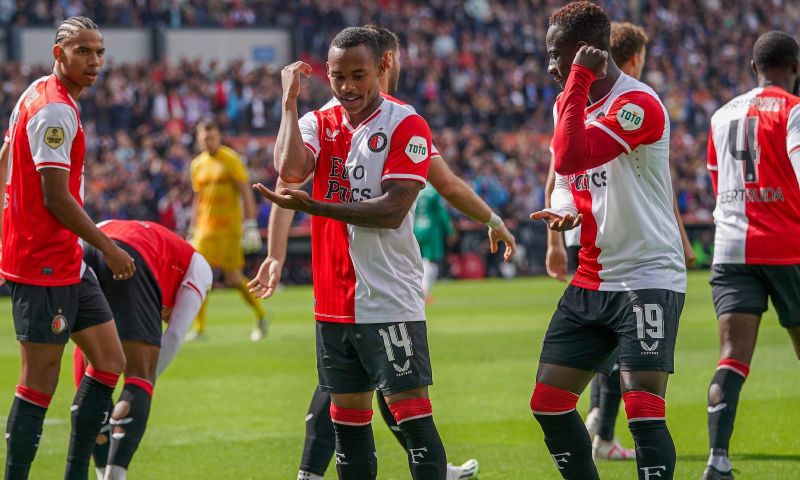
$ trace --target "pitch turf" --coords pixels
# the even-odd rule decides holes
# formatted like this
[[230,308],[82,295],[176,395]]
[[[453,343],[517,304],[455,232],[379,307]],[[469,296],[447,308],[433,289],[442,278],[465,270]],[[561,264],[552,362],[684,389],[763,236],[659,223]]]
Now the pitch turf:
[[[294,286],[278,293],[268,304],[276,314],[268,339],[255,345],[248,340],[251,315],[234,291],[218,291],[211,294],[209,341],[185,345],[157,386],[148,431],[129,472],[132,479],[294,479],[302,446],[307,403],[316,382],[310,288]],[[483,480],[559,479],[528,406],[542,336],[563,286],[545,277],[510,281],[442,282],[434,289],[435,303],[429,307],[429,334],[436,385],[432,389],[435,418],[451,460],[458,463],[473,456],[480,460]],[[771,312],[765,316],[752,369],[744,390],[732,445],[734,466],[742,472],[738,478],[793,479],[800,477],[800,439],[797,435],[797,406],[800,402],[800,370],[786,335]],[[692,273],[678,340],[677,373],[671,378],[668,396],[668,422],[678,449],[677,479],[696,479],[701,474],[707,453],[705,392],[717,358],[717,333],[705,272]],[[65,361],[60,386],[51,406],[31,479],[48,479],[62,476],[69,429],[69,403],[72,397],[71,364]],[[14,339],[8,299],[0,299],[0,416],[8,412],[19,369],[18,348]],[[380,459],[379,479],[409,479],[404,454],[376,414],[374,427]],[[635,478],[634,463],[601,463],[598,467],[603,478],[624,479]],[[626,445],[633,445],[621,413],[616,430]],[[586,393],[581,400],[581,412],[586,413]],[[327,478],[337,478],[331,468]]]

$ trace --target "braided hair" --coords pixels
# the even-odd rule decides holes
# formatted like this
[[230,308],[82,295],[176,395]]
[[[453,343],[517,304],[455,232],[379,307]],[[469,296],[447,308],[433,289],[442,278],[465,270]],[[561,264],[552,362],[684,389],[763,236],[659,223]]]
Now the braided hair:
[[55,44],[63,45],[63,42],[82,30],[95,30],[99,31],[99,26],[90,18],[82,16],[74,16],[66,19],[61,23],[56,32]]

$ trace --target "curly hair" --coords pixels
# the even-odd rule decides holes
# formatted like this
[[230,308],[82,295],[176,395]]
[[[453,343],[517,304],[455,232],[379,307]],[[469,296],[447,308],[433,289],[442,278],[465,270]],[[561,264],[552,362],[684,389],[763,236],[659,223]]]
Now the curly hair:
[[368,24],[363,27],[372,31],[375,35],[378,41],[378,45],[382,52],[393,51],[398,50],[399,46],[399,41],[397,35],[392,31],[374,24]]
[[597,48],[608,50],[611,30],[609,18],[600,6],[586,0],[572,2],[554,12],[548,20],[551,27],[557,26],[566,40],[573,42],[583,41]]
[[624,64],[640,52],[649,42],[649,37],[640,26],[627,22],[611,22],[610,48],[610,52],[615,63],[619,65]]
[[760,36],[756,41],[753,48],[753,60],[757,69],[762,72],[770,70],[790,68],[798,64],[798,57],[800,53],[800,48],[795,38],[783,31],[770,31]]

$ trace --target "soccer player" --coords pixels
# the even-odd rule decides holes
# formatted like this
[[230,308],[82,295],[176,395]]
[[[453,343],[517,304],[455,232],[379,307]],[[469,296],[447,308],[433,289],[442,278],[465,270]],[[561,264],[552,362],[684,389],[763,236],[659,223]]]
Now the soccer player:
[[[515,252],[515,239],[505,226],[502,220],[490,208],[466,183],[452,172],[433,144],[431,162],[428,174],[428,182],[452,205],[475,220],[487,225],[492,252],[496,252],[499,240],[505,243],[504,260],[509,261]],[[298,475],[298,480],[317,480],[322,478],[334,454],[335,444],[333,428],[330,418],[330,394],[316,388],[309,407],[306,423],[306,440]],[[257,276],[250,283],[251,289],[262,298],[270,298],[279,284],[286,253],[289,230],[294,214],[293,210],[284,209],[274,205],[271,211],[268,232],[268,256],[262,264]],[[380,77],[381,91],[384,95],[395,95],[398,85],[400,69],[400,57],[399,44],[396,34],[382,27],[367,25],[377,37],[386,67],[387,73]],[[467,479],[476,476],[480,465],[476,460],[471,459],[458,466],[448,464],[448,480]],[[380,394],[377,400],[383,418],[401,445],[407,449],[406,440],[384,400]],[[279,179],[276,190],[286,187],[286,183]]]
[[39,443],[44,419],[57,383],[64,346],[70,338],[86,352],[90,364],[74,398],[71,410],[72,424],[65,479],[87,479],[90,455],[110,404],[113,390],[125,365],[125,359],[110,310],[93,272],[82,262],[83,240],[103,252],[114,280],[127,280],[136,270],[133,258],[98,229],[83,210],[82,203],[85,140],[76,103],[83,91],[94,83],[103,65],[105,49],[99,27],[88,17],[69,17],[58,26],[52,52],[54,59],[53,73],[37,80],[26,89],[14,108],[9,126],[9,173],[6,184],[0,275],[9,283],[12,294],[12,310],[16,334],[21,347],[22,365],[20,379],[7,421],[6,437],[7,449],[5,479],[27,479]]
[[283,112],[275,150],[276,167],[285,183],[301,183],[314,173],[312,197],[300,190],[282,189],[278,194],[259,184],[255,187],[269,200],[284,208],[304,211],[312,215],[312,249],[320,388],[331,393],[330,415],[335,429],[337,471],[341,479],[375,479],[378,471],[371,426],[373,390],[379,388],[407,440],[409,465],[413,479],[446,479],[446,454],[433,420],[428,388],[432,380],[426,333],[421,258],[413,233],[411,208],[420,190],[424,187],[431,154],[430,130],[424,120],[405,106],[381,95],[379,77],[385,75],[386,67],[378,41],[371,30],[353,26],[338,33],[329,47],[327,68],[331,89],[339,104],[311,112],[299,119],[296,99],[300,89],[300,78],[312,69],[302,61],[283,68]]
[[800,82],[800,47],[792,35],[778,31],[771,31],[760,36],[754,44],[751,66],[758,79],[758,87],[731,100],[712,116],[708,145],[708,168],[717,200],[714,216],[716,226],[714,256],[710,283],[720,331],[720,359],[708,390],[708,426],[710,441],[710,456],[703,477],[708,480],[729,480],[734,477],[728,454],[740,392],[748,374],[762,315],[771,299],[782,326],[787,329],[796,353],[800,359],[800,249],[800,185],[800,100],[797,96]]
[[[90,246],[84,251],[84,260],[95,272],[113,313],[126,358],[124,387],[111,416],[107,431],[101,431],[94,454],[98,478],[109,480],[124,480],[132,457],[144,434],[149,413],[155,381],[175,356],[212,283],[213,278],[211,268],[206,260],[188,243],[163,226],[151,222],[112,220],[100,223],[99,228],[136,261],[138,267],[132,278],[121,282],[112,280],[112,273],[105,264],[102,252]],[[85,375],[82,351],[76,347],[74,358],[74,378],[77,386]],[[162,317],[168,324],[162,336]]]
[[[203,151],[191,163],[191,176],[192,188],[196,193],[193,204],[192,236],[191,243],[213,268],[221,269],[226,284],[236,289],[255,314],[255,321],[250,337],[251,341],[258,341],[266,335],[268,327],[267,313],[259,300],[250,293],[242,269],[244,265],[244,252],[252,253],[260,250],[262,242],[255,218],[256,214],[255,200],[248,185],[248,173],[237,153],[231,148],[222,144],[220,131],[215,123],[203,120],[197,125],[196,132],[197,143]],[[194,328],[187,339],[194,340],[205,338],[207,298],[195,321]]]
[[672,210],[672,193],[669,163],[669,118],[654,90],[621,72],[607,52],[610,41],[610,22],[604,11],[593,2],[571,2],[552,14],[546,38],[550,74],[565,88],[556,105],[557,120],[552,143],[556,181],[551,208],[531,214],[532,219],[544,219],[552,230],[567,230],[582,223],[580,261],[576,273],[558,305],[545,335],[531,408],[544,433],[545,442],[562,476],[568,479],[599,479],[592,457],[591,440],[575,408],[579,396],[596,371],[608,375],[615,360],[619,360],[624,401],[630,429],[636,445],[638,478],[673,478],[676,452],[666,425],[664,397],[669,373],[673,370],[673,355],[686,284],[686,269],[676,220]]

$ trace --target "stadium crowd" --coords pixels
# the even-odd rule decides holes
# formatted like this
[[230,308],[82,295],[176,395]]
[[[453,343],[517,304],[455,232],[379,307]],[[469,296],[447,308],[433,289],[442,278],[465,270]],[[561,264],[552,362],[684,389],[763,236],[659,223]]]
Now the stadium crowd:
[[[376,2],[305,0],[294,2],[240,0],[211,2],[138,0],[133,2],[52,0],[29,2],[0,0],[0,25],[51,25],[68,15],[91,15],[102,27],[119,26],[214,27],[273,26],[290,28],[302,58],[312,63],[316,74],[301,96],[301,110],[306,111],[323,104],[329,95],[324,70],[324,57],[330,36],[344,26],[374,22],[398,32],[405,47],[399,97],[415,105],[429,119],[437,146],[456,172],[473,183],[477,192],[504,217],[525,221],[529,213],[542,208],[552,122],[551,111],[559,87],[547,76],[544,42],[548,13],[563,2],[553,0],[381,1]],[[81,101],[88,144],[86,206],[93,218],[154,219],[179,232],[187,231],[192,197],[187,168],[195,153],[193,127],[199,119],[214,118],[248,162],[252,178],[268,185],[275,183],[270,136],[276,134],[280,117],[280,81],[276,69],[242,62],[226,65],[185,60],[180,65],[109,62],[93,93]],[[672,161],[680,208],[688,223],[710,223],[714,200],[704,164],[709,116],[722,102],[756,83],[741,63],[758,34],[770,29],[794,30],[791,20],[800,17],[800,5],[791,1],[642,0],[641,22],[651,39],[644,79],[658,91],[669,110],[672,126]],[[6,62],[1,69],[0,113],[3,129],[16,100],[33,78],[48,73],[49,65],[30,69]],[[624,0],[599,1],[613,19],[637,21]],[[265,227],[269,206],[262,203],[258,222]]]

